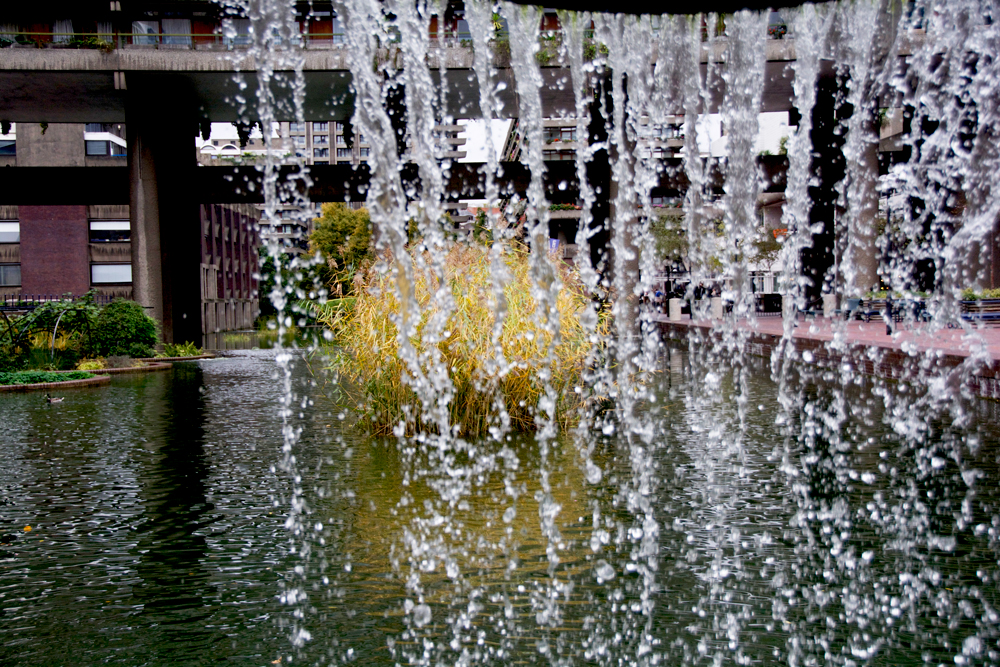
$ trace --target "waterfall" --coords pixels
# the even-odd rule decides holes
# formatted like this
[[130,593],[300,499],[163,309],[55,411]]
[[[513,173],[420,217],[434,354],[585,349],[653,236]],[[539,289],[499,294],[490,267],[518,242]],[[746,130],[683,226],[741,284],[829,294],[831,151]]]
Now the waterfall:
[[[969,379],[993,363],[978,331],[958,313],[963,288],[985,288],[983,247],[996,232],[1000,201],[991,188],[999,163],[996,10],[973,0],[948,6],[862,1],[781,10],[782,29],[770,40],[768,12],[649,16],[558,12],[558,32],[537,7],[470,2],[458,11],[425,2],[342,0],[333,4],[344,31],[356,126],[372,145],[365,202],[373,224],[377,261],[371,269],[399,305],[391,315],[403,386],[415,396],[389,440],[402,480],[387,545],[397,623],[385,638],[391,660],[400,664],[509,664],[517,660],[565,664],[870,664],[933,659],[951,656],[957,664],[995,661],[1000,624],[987,583],[998,575],[993,561],[971,585],[938,565],[965,547],[995,552],[996,506],[976,505],[979,446]],[[529,364],[503,345],[512,320],[510,256],[524,247],[530,281],[532,341],[542,350],[529,378],[540,387],[537,405],[511,405],[496,391],[486,436],[468,437],[451,410],[463,397],[446,352],[463,295],[448,258],[477,239],[448,223],[445,205],[457,199],[436,127],[454,122],[457,107],[487,135],[482,182],[488,264],[489,341],[476,390],[495,391]],[[853,322],[799,318],[861,297],[880,282],[908,296],[927,290],[929,324],[909,315],[903,324],[920,334],[959,330],[975,349],[954,369],[939,368],[940,351],[909,343],[859,351],[851,341]],[[349,607],[337,594],[356,574],[326,571],[315,555],[325,532],[308,528],[312,508],[295,456],[297,434],[288,427],[281,471],[291,482],[288,528],[303,568],[288,578],[283,600],[293,608],[292,643],[304,660],[335,653],[311,644],[321,592]],[[303,123],[303,54],[294,44],[294,6],[288,1],[225,2],[250,18],[259,88],[238,98],[247,119],[268,128],[282,115],[271,82],[280,79],[292,88],[292,116]],[[666,345],[648,296],[661,287],[663,228],[683,239],[688,301],[701,283],[718,283],[716,303],[692,301],[687,348]],[[761,110],[769,104],[795,110],[787,145],[781,229],[768,229],[762,214]],[[763,314],[753,287],[754,248],[771,235],[782,238],[783,316],[761,363]],[[579,289],[590,299],[576,317],[591,346],[577,387],[558,388],[558,347],[568,334],[558,306],[566,292]],[[576,189],[575,268],[550,251],[551,205],[568,189]],[[574,131],[573,182],[553,183],[544,123],[559,116]],[[293,184],[278,181],[276,149],[262,167],[268,216],[282,204],[309,205]],[[879,171],[880,109],[908,119],[894,164]],[[507,115],[518,118],[520,165],[501,165],[490,123]],[[280,278],[273,294],[281,334],[295,322],[296,282]],[[582,397],[568,429],[558,418],[562,390]],[[445,19],[468,23],[470,40],[446,41]],[[523,407],[532,416],[534,432],[517,434],[510,415]],[[725,155],[712,155],[708,130],[716,122],[724,129]],[[667,127],[685,133],[677,152],[662,156]],[[290,416],[297,399],[288,387],[282,409]],[[773,102],[780,81],[788,81],[788,100]],[[684,203],[676,212],[659,208],[664,197]],[[278,356],[286,385],[292,353]],[[522,168],[529,178],[515,185],[507,172]],[[820,341],[813,349],[801,343],[806,330]],[[774,382],[775,397],[762,398],[766,382]],[[956,484],[941,490],[944,469]],[[879,208],[880,187],[893,203]]]

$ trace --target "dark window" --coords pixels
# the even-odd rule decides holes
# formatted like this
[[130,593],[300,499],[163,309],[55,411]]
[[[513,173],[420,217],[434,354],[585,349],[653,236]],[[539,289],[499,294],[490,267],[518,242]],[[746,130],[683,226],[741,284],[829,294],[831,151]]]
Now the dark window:
[[125,128],[124,124],[118,123],[87,123],[85,126],[85,132],[89,133],[100,132],[106,132],[123,139],[125,138]]
[[351,149],[343,148],[337,148],[337,159],[348,159],[352,157],[352,153]]
[[11,156],[16,155],[16,140],[0,140],[0,156],[6,155]]
[[90,242],[95,243],[118,242],[126,242],[130,241],[130,224],[129,220],[92,220],[90,223]]
[[21,285],[21,268],[20,264],[6,264],[4,265],[0,265],[0,286],[6,286],[8,287]]
[[108,141],[96,141],[86,140],[86,154],[89,156],[126,156],[126,148],[114,142]]
[[314,158],[329,158],[329,148],[314,148]]

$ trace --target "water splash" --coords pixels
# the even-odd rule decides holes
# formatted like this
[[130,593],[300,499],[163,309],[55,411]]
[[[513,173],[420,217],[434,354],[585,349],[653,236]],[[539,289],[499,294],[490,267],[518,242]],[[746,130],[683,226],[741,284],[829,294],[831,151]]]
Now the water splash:
[[[449,164],[441,156],[435,126],[454,121],[449,115],[449,48],[428,36],[439,9],[431,5],[348,0],[335,6],[345,26],[355,106],[354,124],[372,143],[367,201],[382,263],[402,308],[395,319],[407,386],[416,393],[423,431],[399,427],[395,444],[402,471],[397,534],[389,538],[403,628],[388,639],[392,659],[417,664],[507,662],[514,656],[560,665],[582,658],[602,664],[745,664],[766,659],[794,664],[873,664],[914,636],[960,662],[988,661],[998,621],[980,586],[955,587],[936,561],[968,539],[993,550],[991,522],[978,510],[968,378],[991,361],[983,346],[957,368],[942,374],[933,353],[915,351],[900,363],[902,379],[927,386],[926,391],[893,386],[883,378],[858,380],[858,367],[887,365],[884,353],[859,353],[848,341],[848,324],[831,323],[831,340],[814,352],[796,341],[797,312],[819,307],[808,296],[854,297],[878,280],[875,113],[883,101],[912,110],[906,146],[913,156],[886,179],[906,200],[881,237],[894,243],[881,270],[893,287],[910,290],[928,262],[936,279],[931,328],[961,323],[956,306],[961,289],[981,279],[983,267],[970,258],[995,226],[1000,208],[989,179],[997,170],[997,28],[990,9],[966,0],[947,13],[921,2],[903,20],[884,2],[808,6],[786,13],[794,46],[792,101],[801,120],[789,140],[783,255],[789,306],[769,369],[779,388],[772,413],[754,387],[761,368],[751,354],[758,325],[749,249],[763,232],[758,214],[762,187],[756,144],[768,56],[766,13],[661,17],[562,13],[556,63],[539,56],[541,13],[532,7],[470,3],[466,8],[480,121],[516,114],[530,180],[522,193],[501,192],[498,157],[488,141],[484,180],[491,259],[495,357],[483,383],[498,383],[518,362],[504,357],[499,341],[506,320],[504,246],[517,228],[499,212],[504,197],[522,197],[537,327],[552,341],[536,374],[545,391],[534,412],[538,430],[531,443],[514,444],[503,403],[485,443],[463,439],[448,413],[456,392],[439,348],[454,307],[444,265],[456,232],[442,224]],[[548,246],[550,221],[542,129],[547,86],[571,86],[578,148],[574,160],[582,209],[577,234],[580,281],[596,299],[582,320],[595,342],[582,393],[592,399],[569,438],[558,432],[551,375],[561,328],[554,304],[565,285]],[[662,348],[657,314],[640,306],[660,267],[653,236],[653,192],[681,176],[691,283],[723,282],[721,317],[705,303],[691,305],[693,318],[708,323],[690,334],[687,355]],[[810,223],[812,189],[817,185],[814,109],[833,62],[836,103],[847,121],[835,121],[847,166],[831,220]],[[294,71],[297,117],[301,123],[301,64],[292,37],[291,4],[230,5],[255,17],[253,55],[265,84],[273,68]],[[587,484],[589,524],[568,514],[555,463],[569,446]],[[305,498],[295,463],[295,431],[287,429],[284,469],[294,482],[289,527],[307,565],[311,547],[304,535]],[[650,149],[660,130],[682,114],[686,139],[679,163],[663,163]],[[698,130],[717,112],[728,134],[724,165],[703,157]],[[285,596],[298,613],[292,641],[303,648],[310,614],[305,567]],[[803,257],[832,228],[834,265],[813,284],[804,273]],[[744,496],[776,493],[792,511],[778,528],[748,509]],[[665,629],[659,610],[679,611],[661,592],[684,573],[685,631]],[[269,159],[264,180],[268,207],[290,200]],[[597,582],[579,631],[568,629],[583,583]],[[418,278],[432,282],[435,311],[424,312],[415,295]],[[269,125],[277,102],[261,83],[258,116]],[[591,266],[591,239],[608,232],[610,253]],[[780,440],[761,442],[760,411],[778,423]],[[753,578],[768,579],[771,595],[763,605],[749,592]],[[489,532],[469,516],[472,501],[489,507]],[[517,554],[536,539],[540,563],[528,569]],[[959,612],[975,632],[934,624]],[[503,107],[500,94],[513,76],[517,109]],[[285,313],[291,288],[279,282],[275,303]],[[937,489],[942,469],[966,485]],[[596,336],[601,320],[613,319],[613,336]],[[415,165],[419,186],[400,176],[409,162]],[[576,539],[591,551],[579,560],[570,556]],[[948,511],[930,507],[933,494],[944,494]],[[534,494],[519,480],[530,465]],[[684,363],[666,379],[664,364]],[[686,505],[664,495],[676,489]],[[594,407],[610,398],[613,410]]]

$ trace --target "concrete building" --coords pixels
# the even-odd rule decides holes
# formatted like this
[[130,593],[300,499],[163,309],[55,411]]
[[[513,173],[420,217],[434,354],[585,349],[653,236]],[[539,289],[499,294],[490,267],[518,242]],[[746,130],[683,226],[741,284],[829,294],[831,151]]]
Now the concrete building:
[[[80,204],[72,205],[0,205],[0,298],[11,299],[21,296],[56,298],[94,291],[100,296],[133,299],[133,250],[130,208],[128,204]],[[259,240],[256,230],[259,213],[252,205],[216,206],[201,208],[202,238],[201,257],[202,333],[252,326],[257,310],[257,251]],[[127,166],[125,124],[56,124],[13,123],[1,137],[0,167],[84,167],[96,169]],[[101,202],[104,194],[94,191],[93,201]]]

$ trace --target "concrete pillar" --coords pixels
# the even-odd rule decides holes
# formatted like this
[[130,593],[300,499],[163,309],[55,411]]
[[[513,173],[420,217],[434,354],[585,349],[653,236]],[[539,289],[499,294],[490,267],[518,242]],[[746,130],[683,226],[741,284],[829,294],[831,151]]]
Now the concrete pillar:
[[790,313],[794,313],[795,303],[794,296],[786,294],[782,296],[782,315],[784,316]]
[[822,304],[823,316],[827,318],[833,317],[836,309],[836,295],[827,293],[822,295]]
[[161,323],[163,342],[178,343],[190,341],[200,345],[202,340],[200,269],[201,245],[198,203],[190,198],[189,191],[196,167],[193,146],[196,116],[179,101],[193,98],[180,91],[174,91],[161,80],[145,80],[137,76],[129,80],[126,123],[130,177],[130,218],[132,237],[133,298]]
[[711,297],[710,302],[710,314],[713,319],[721,319],[723,316],[723,301],[721,297]]
[[863,294],[878,284],[878,255],[876,245],[876,228],[875,221],[878,211],[877,179],[879,174],[878,153],[878,137],[870,123],[863,123],[864,143],[860,160],[852,166],[853,172],[849,190],[848,208],[852,210],[851,227],[848,231],[848,245],[843,272],[847,281],[845,293],[852,296]]
[[669,319],[672,321],[679,321],[682,316],[682,312],[683,300],[678,298],[671,298],[668,302]]

